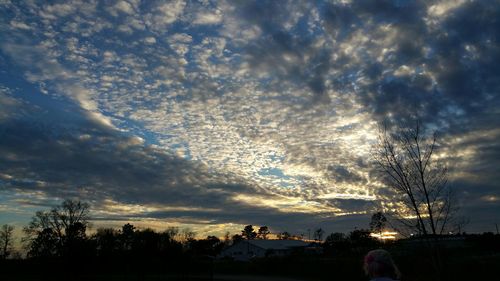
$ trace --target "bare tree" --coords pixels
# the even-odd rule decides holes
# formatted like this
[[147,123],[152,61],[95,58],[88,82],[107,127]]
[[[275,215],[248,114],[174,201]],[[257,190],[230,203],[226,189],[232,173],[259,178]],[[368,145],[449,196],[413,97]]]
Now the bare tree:
[[36,235],[45,229],[51,229],[56,234],[59,239],[61,239],[67,235],[77,235],[80,233],[74,233],[74,229],[78,226],[82,225],[86,228],[89,224],[89,204],[73,200],[65,200],[61,205],[53,208],[49,211],[37,211],[28,226],[29,227],[24,228],[24,232],[29,235]]
[[170,226],[172,227],[168,227],[165,231],[165,232],[170,238],[174,240],[179,236],[179,232],[180,232],[178,227],[176,227]]
[[13,235],[14,227],[10,225],[6,224],[3,224],[0,230],[0,258],[4,259],[8,258],[11,252],[13,244]]
[[374,213],[371,218],[370,225],[369,223],[370,229],[373,233],[382,233],[382,232],[386,226],[387,220],[387,219],[383,213],[379,211],[379,212]]
[[322,228],[317,228],[314,232],[314,239],[318,241],[322,241],[322,238],[325,232],[324,231]]
[[73,244],[78,241],[86,238],[86,229],[89,225],[89,204],[73,200],[65,200],[61,205],[53,208],[49,211],[37,211],[28,226],[23,229],[26,235],[26,240],[30,255],[47,255],[60,254],[65,246]]
[[452,190],[447,184],[447,168],[436,155],[437,143],[436,132],[426,133],[420,121],[415,118],[410,125],[400,124],[390,130],[386,125],[380,130],[378,142],[373,153],[373,158],[384,175],[385,183],[397,192],[405,208],[404,210],[395,210],[397,218],[404,225],[425,235],[430,234],[441,234],[445,231],[457,210],[457,205],[454,199]]
[[181,243],[188,243],[194,240],[195,240],[196,234],[197,233],[193,231],[189,228],[185,228],[180,231],[180,237]]
[[285,231],[283,232],[281,232],[277,234],[277,238],[280,240],[287,240],[291,239],[292,235],[289,232]]

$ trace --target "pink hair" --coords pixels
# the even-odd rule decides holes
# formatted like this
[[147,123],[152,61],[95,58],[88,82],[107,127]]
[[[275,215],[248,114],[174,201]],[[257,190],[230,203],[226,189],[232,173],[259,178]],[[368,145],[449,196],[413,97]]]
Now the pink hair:
[[396,279],[400,277],[400,273],[389,253],[386,250],[380,249],[378,250],[373,250],[367,253],[367,254],[364,258],[364,267],[365,273],[371,277],[385,277],[396,278]]

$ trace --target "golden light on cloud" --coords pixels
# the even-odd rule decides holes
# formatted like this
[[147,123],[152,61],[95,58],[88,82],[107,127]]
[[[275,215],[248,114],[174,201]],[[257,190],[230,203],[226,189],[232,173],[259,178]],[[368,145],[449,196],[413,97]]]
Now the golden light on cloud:
[[342,193],[328,193],[320,196],[317,198],[324,199],[353,199],[371,201],[376,200],[376,198],[374,195],[366,194],[362,194]]
[[149,205],[133,204],[127,204],[108,199],[103,201],[102,208],[95,212],[98,215],[112,215],[116,214],[119,215],[124,213],[129,214],[134,214],[138,215],[150,213],[154,212],[183,211],[187,212],[190,211],[198,211],[211,212],[220,211],[220,209],[213,208],[209,208],[180,206],[162,206],[153,204]]
[[284,209],[288,212],[294,213],[332,213],[332,214],[343,211],[341,209],[330,206],[325,205],[315,201],[309,201],[301,198],[295,197],[275,196],[271,198],[262,196],[253,196],[240,194],[233,197],[233,200],[243,202],[247,204],[256,206],[276,208],[277,210]]
[[439,1],[441,2],[433,5],[428,8],[428,15],[432,16],[433,17],[441,17],[445,16],[451,11],[459,7],[465,3],[466,3],[466,0],[447,0],[443,1]]

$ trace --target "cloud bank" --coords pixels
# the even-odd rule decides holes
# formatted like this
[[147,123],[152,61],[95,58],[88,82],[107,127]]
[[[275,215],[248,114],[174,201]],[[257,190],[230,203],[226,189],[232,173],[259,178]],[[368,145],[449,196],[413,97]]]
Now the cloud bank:
[[137,218],[184,221],[212,224],[246,223],[263,224],[300,231],[317,226],[333,229],[347,229],[378,207],[386,192],[370,162],[369,150],[377,135],[377,123],[385,119],[401,119],[410,112],[418,113],[430,128],[439,130],[443,157],[450,165],[451,182],[462,195],[464,208],[474,214],[472,229],[487,230],[486,213],[499,215],[498,202],[500,195],[498,188],[499,120],[499,27],[500,6],[492,1],[352,1],[289,2],[263,1],[172,1],[168,2],[134,1],[41,3],[4,1],[0,4],[0,31],[3,39],[0,45],[1,79],[2,88],[0,103],[2,188],[5,198],[14,194],[20,200],[27,194],[40,194],[41,199],[77,196],[93,201],[102,220]]

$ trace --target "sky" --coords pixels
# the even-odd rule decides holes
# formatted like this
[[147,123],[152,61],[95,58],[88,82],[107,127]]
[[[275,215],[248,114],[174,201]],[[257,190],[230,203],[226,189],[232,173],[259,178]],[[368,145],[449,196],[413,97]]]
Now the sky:
[[328,232],[367,228],[371,214],[389,205],[388,190],[370,156],[381,121],[405,119],[409,113],[417,113],[427,128],[438,132],[440,159],[449,167],[449,184],[458,195],[462,212],[471,220],[464,230],[471,232],[495,231],[495,223],[500,223],[500,2],[455,0],[433,1],[390,0],[296,1],[94,1],[0,1],[0,224],[26,225],[35,211],[47,209],[70,197],[91,203],[93,225],[117,227],[131,221],[137,226],[161,229],[170,226],[189,227],[201,236],[240,232],[245,224],[266,225],[274,232],[285,231],[300,234],[319,227]]

